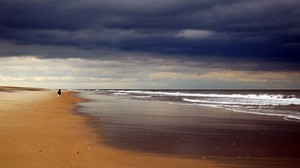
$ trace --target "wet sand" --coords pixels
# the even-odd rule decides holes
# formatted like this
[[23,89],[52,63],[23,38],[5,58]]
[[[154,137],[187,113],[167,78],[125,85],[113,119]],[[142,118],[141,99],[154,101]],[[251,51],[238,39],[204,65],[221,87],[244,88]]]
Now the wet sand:
[[196,159],[177,157],[165,154],[152,154],[121,149],[114,148],[104,143],[105,139],[101,134],[97,134],[97,129],[89,127],[91,124],[89,118],[79,115],[75,113],[76,107],[74,103],[79,102],[83,100],[75,96],[74,92],[67,91],[63,91],[62,96],[58,98],[55,90],[44,90],[28,88],[16,88],[0,87],[0,126],[0,167],[10,168],[17,167],[26,167],[30,168],[39,167],[105,167],[109,168],[156,167],[203,167],[205,168],[222,167],[222,165],[208,158]]
[[286,121],[282,117],[266,116],[233,112],[215,108],[169,104],[165,102],[134,100],[130,100],[115,96],[97,95],[90,95],[85,98],[95,99],[97,96],[98,102],[92,102],[82,103],[89,108],[83,108],[83,113],[90,117],[90,126],[95,127],[98,134],[104,137],[100,142],[117,149],[119,149],[149,154],[157,154],[171,156],[179,158],[187,158],[197,160],[205,159],[211,161],[222,167],[282,167],[299,167],[300,163],[300,122]]

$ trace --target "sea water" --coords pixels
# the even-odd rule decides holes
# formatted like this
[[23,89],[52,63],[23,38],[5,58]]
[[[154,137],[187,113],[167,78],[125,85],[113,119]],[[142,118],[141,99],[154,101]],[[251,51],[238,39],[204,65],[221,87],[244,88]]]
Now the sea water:
[[[89,100],[80,104],[79,112],[89,116],[89,124],[96,129],[101,137],[101,142],[113,147],[129,150],[163,154],[182,155],[190,157],[223,156],[246,157],[246,156],[265,157],[281,157],[287,155],[295,157],[299,157],[300,145],[299,146],[300,123],[294,121],[300,121],[300,92],[291,90],[275,91],[267,90],[113,90],[86,89],[77,91],[80,96]],[[255,113],[253,114],[243,114],[245,113]],[[288,146],[285,144],[288,140]]]
[[149,101],[156,101],[163,102],[171,104],[175,104],[197,106],[202,106],[225,109],[236,112],[249,113],[263,115],[278,116],[284,119],[289,120],[300,120],[300,90],[108,90],[90,89],[80,90],[84,92],[97,95],[118,96],[117,97],[125,99]]

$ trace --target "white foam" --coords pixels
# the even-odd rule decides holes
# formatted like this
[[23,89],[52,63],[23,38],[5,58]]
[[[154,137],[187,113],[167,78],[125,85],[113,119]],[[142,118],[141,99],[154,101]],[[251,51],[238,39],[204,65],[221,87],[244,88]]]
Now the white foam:
[[288,102],[285,104],[293,104],[300,105],[300,100],[299,98],[295,98],[294,95],[288,95],[288,96],[277,94],[278,95],[264,94],[218,94],[211,94],[193,93],[173,92],[150,91],[145,91],[135,90],[129,91],[125,90],[121,90],[116,92],[121,93],[141,94],[154,95],[167,96],[171,96],[190,97],[197,97],[216,98],[232,98],[239,99],[237,98],[251,100],[251,99],[256,100],[274,100],[282,102]]
[[127,93],[114,93],[114,95],[123,96],[129,94]]
[[263,111],[262,110],[258,111],[254,111],[238,109],[232,108],[227,108],[229,109],[225,108],[228,110],[234,111],[236,112],[247,113],[260,115],[275,116],[280,117],[284,117],[282,118],[286,120],[291,119],[293,119],[300,120],[300,116],[289,114],[289,111],[265,111],[267,110]]
[[[212,107],[217,108],[221,108],[237,112],[249,113],[253,114],[275,116],[282,117],[285,119],[293,119],[300,120],[300,115],[295,111],[287,111],[276,110],[275,106],[300,105],[300,99],[295,97],[294,95],[268,94],[218,94],[214,93],[210,94],[198,93],[173,92],[167,91],[153,91],[131,90],[115,90],[114,93],[118,95],[127,94],[137,98],[147,98],[159,96],[164,97],[164,96],[173,97],[179,97],[179,99],[176,99],[176,102],[171,101],[170,104],[194,105]],[[181,99],[183,101],[177,101]]]
[[132,97],[139,98],[151,98],[153,96],[134,96]]
[[[300,122],[300,117],[299,116],[295,116],[289,115],[283,118],[286,119],[284,120],[291,121],[291,120],[294,121]],[[293,119],[294,120],[292,120],[292,119]]]
[[266,100],[248,99],[210,99],[193,99],[183,98],[183,102],[184,101],[195,103],[206,103],[210,104],[229,105],[263,105],[265,106],[270,105],[274,106],[279,105],[293,105],[291,104],[299,105],[300,103],[299,101],[291,100]]

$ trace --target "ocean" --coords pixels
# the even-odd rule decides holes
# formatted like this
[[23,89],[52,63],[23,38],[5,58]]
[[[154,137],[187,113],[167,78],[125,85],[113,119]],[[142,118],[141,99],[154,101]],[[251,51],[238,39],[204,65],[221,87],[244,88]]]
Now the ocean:
[[81,90],[76,90],[80,97],[87,99],[87,101],[80,104],[79,113],[89,117],[88,123],[91,127],[95,128],[96,134],[100,136],[101,142],[118,149],[140,152],[181,156],[185,157],[200,158],[209,156],[216,157],[223,156],[227,157],[230,156],[240,158],[257,157],[272,158],[291,157],[300,158],[300,143],[298,142],[300,137],[300,97],[300,91],[294,90],[203,90],[113,90],[91,89],[85,89]]
[[162,102],[170,104],[174,104],[188,106],[209,107],[229,110],[234,112],[247,113],[262,115],[276,116],[281,117],[286,120],[296,121],[300,121],[300,90],[111,90],[89,89],[82,89],[84,90],[79,90],[81,94],[95,95],[92,97],[97,100],[97,95],[101,95],[118,97],[120,99]]

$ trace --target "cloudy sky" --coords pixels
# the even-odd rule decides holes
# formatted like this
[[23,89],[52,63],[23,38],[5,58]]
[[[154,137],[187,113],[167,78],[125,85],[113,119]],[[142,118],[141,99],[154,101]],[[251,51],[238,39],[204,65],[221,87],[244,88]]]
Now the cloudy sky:
[[200,89],[219,88],[261,88],[266,89],[277,88],[281,89],[292,88],[300,89],[300,0],[294,0],[162,0],[33,0],[0,0],[0,85],[27,86],[50,88],[196,88]]

